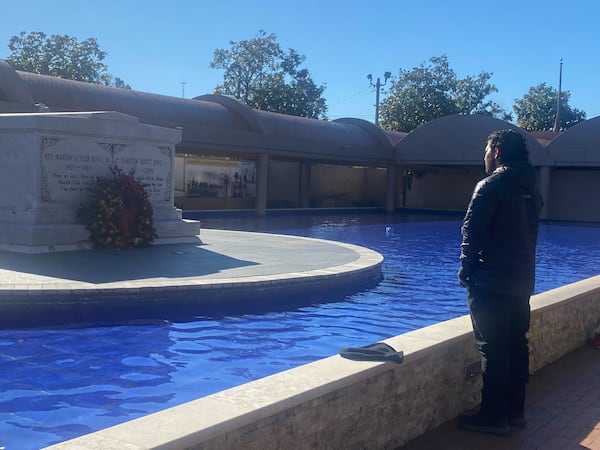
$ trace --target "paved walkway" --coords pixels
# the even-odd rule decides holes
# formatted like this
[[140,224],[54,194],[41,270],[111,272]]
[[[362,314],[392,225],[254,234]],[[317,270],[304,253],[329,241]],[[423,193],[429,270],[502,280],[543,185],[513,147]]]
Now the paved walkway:
[[568,450],[583,449],[600,450],[600,349],[587,345],[542,369],[532,377],[528,386],[528,395],[526,409],[527,426],[523,429],[513,428],[509,436],[501,437],[466,431],[459,428],[455,420],[446,423],[403,446],[396,450],[533,450],[537,449],[550,450]]

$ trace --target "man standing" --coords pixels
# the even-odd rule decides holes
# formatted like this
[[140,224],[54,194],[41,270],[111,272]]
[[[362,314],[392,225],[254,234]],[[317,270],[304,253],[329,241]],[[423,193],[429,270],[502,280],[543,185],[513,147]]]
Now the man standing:
[[536,246],[540,213],[543,202],[537,189],[535,168],[529,163],[526,141],[520,133],[510,129],[493,132],[488,138],[484,156],[485,169],[488,176],[476,185],[463,222],[460,267],[458,274],[460,284],[467,288],[469,309],[475,337],[481,356],[483,380],[481,409],[476,415],[458,417],[459,425],[468,430],[503,435],[510,433],[510,426],[524,427],[524,409],[526,386],[529,376],[529,352],[526,334],[530,324],[530,297],[534,290]]

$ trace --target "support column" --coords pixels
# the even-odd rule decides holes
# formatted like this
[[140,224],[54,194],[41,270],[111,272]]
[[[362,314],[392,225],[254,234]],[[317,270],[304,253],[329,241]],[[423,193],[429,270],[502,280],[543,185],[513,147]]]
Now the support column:
[[300,162],[299,190],[300,202],[300,208],[310,208],[310,191],[311,169],[311,162]]
[[266,214],[267,198],[268,174],[268,155],[264,153],[259,154],[256,162],[257,164],[256,196],[255,205],[255,214],[261,216]]
[[541,212],[541,219],[548,219],[548,213],[550,201],[550,193],[551,171],[551,166],[543,166],[540,168],[539,185],[539,189],[544,201],[544,205]]
[[392,212],[395,210],[396,188],[396,180],[397,170],[395,166],[392,165],[387,167],[386,174],[386,188],[385,211],[388,212]]

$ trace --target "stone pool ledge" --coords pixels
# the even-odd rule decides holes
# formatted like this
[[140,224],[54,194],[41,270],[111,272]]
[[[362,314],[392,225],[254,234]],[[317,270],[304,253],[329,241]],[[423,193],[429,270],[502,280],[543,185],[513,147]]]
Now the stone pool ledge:
[[201,244],[168,244],[132,250],[88,250],[73,252],[34,254],[18,254],[0,251],[0,325],[7,327],[48,325],[32,321],[56,317],[67,323],[98,322],[104,316],[121,320],[160,317],[165,317],[165,313],[189,312],[206,307],[251,304],[272,304],[275,299],[311,294],[311,298],[336,292],[348,293],[372,286],[381,280],[383,256],[367,248],[329,240],[275,234],[204,229]]
[[[477,369],[479,358],[471,333],[471,324],[467,315],[385,340],[389,344],[406,354],[403,364],[348,361],[336,355],[109,428],[49,447],[54,450],[214,449],[265,449],[393,448],[401,445],[478,404],[481,378]],[[532,298],[532,329],[530,335],[531,373],[585,344],[600,320],[600,275],[537,295]]]

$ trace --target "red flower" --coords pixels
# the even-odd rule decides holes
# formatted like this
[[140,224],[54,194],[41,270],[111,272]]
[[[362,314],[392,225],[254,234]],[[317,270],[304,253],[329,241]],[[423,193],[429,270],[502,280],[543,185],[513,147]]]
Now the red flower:
[[77,212],[77,217],[90,233],[90,239],[95,248],[121,248],[147,246],[151,244],[156,236],[156,232],[153,225],[153,209],[144,185],[135,178],[135,173],[133,169],[126,174],[116,166],[110,166],[112,177],[98,177],[96,184],[90,190],[90,198],[85,202],[81,204]]

